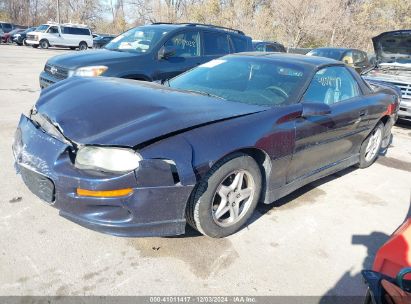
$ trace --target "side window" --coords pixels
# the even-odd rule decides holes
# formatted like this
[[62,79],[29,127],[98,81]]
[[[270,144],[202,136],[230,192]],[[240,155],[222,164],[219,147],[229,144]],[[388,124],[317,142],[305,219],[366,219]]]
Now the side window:
[[339,66],[334,66],[321,69],[316,73],[303,97],[303,102],[315,102],[324,103],[330,105],[353,98],[360,95],[359,87],[357,82],[351,74],[345,67]]
[[57,34],[59,33],[58,28],[57,26],[50,26],[47,32],[51,34]]
[[175,49],[175,54],[171,57],[194,57],[200,55],[200,37],[199,32],[193,32],[189,31],[191,32],[186,32],[180,33],[176,35],[167,41],[164,46],[168,49]]
[[274,45],[268,44],[266,47],[266,51],[269,52],[277,52],[280,50]]
[[228,40],[227,35],[225,34],[214,32],[209,32],[205,31],[204,33],[203,31],[204,43],[204,54],[207,55],[222,55],[229,54],[230,52]]
[[81,29],[77,28],[70,28],[70,34],[75,35],[81,35]]
[[359,51],[353,51],[353,60],[354,64],[357,63],[359,63],[363,61],[361,54]]
[[86,28],[75,28],[77,36],[78,35],[90,35],[90,30]]
[[256,51],[263,52],[265,51],[265,45],[263,44],[258,44],[255,48]]
[[231,36],[232,44],[233,42],[234,52],[243,52],[247,50],[247,40],[245,39],[234,36]]
[[64,34],[79,35],[90,35],[90,30],[86,28],[67,27],[62,27],[62,31]]
[[359,52],[361,60],[361,62],[368,63],[368,58],[366,53],[364,52]]

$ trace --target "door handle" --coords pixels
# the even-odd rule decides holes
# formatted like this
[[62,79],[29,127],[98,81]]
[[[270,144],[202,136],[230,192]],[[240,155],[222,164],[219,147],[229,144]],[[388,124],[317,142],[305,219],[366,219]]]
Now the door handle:
[[366,114],[366,110],[362,110],[359,112],[359,117],[356,119],[355,124],[356,124],[360,123],[365,116]]

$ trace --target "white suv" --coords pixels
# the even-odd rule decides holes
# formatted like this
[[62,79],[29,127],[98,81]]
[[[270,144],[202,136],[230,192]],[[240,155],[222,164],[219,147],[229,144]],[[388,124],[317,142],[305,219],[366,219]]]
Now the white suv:
[[71,49],[79,48],[79,50],[85,50],[93,46],[93,37],[90,29],[86,25],[68,24],[47,23],[39,26],[35,31],[27,33],[26,43],[36,48],[39,46],[42,48],[46,49],[50,46],[67,47]]

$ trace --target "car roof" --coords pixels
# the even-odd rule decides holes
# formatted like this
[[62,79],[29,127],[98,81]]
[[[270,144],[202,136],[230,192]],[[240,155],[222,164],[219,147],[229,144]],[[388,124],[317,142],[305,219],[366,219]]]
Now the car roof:
[[276,41],[260,40],[252,40],[252,43],[255,44],[261,44],[259,43],[264,44],[264,43],[267,44],[281,44],[281,43]]
[[151,24],[144,25],[141,27],[154,27],[158,29],[163,29],[169,31],[170,31],[183,28],[193,28],[209,30],[216,31],[233,34],[236,35],[245,36],[245,35],[242,31],[234,29],[222,27],[211,25],[206,24],[188,23],[155,23]]
[[319,47],[321,48],[316,48],[311,51],[320,50],[329,50],[344,51],[348,51],[352,50],[364,52],[358,49],[352,48],[336,47]]
[[253,57],[258,58],[271,59],[277,61],[285,61],[288,63],[292,63],[296,64],[303,65],[308,68],[316,69],[322,66],[335,65],[345,65],[341,62],[330,58],[314,56],[309,56],[297,54],[284,53],[272,52],[244,52],[242,53],[238,53],[227,56],[236,56]]

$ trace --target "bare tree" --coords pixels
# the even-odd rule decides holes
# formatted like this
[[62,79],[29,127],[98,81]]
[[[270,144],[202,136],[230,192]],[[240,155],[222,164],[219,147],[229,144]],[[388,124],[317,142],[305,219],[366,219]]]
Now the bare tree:
[[[60,0],[62,21],[86,23],[98,31],[110,33],[119,33],[132,26],[156,22],[193,22],[208,23],[240,29],[252,37],[257,39],[278,40],[287,46],[302,47],[314,47],[327,45],[363,48],[367,50],[371,50],[371,37],[381,32],[394,29],[411,28],[411,0],[334,0],[330,1],[318,0],[109,0]],[[56,0],[0,0],[0,17],[17,24],[35,25],[52,20],[56,20]]]

